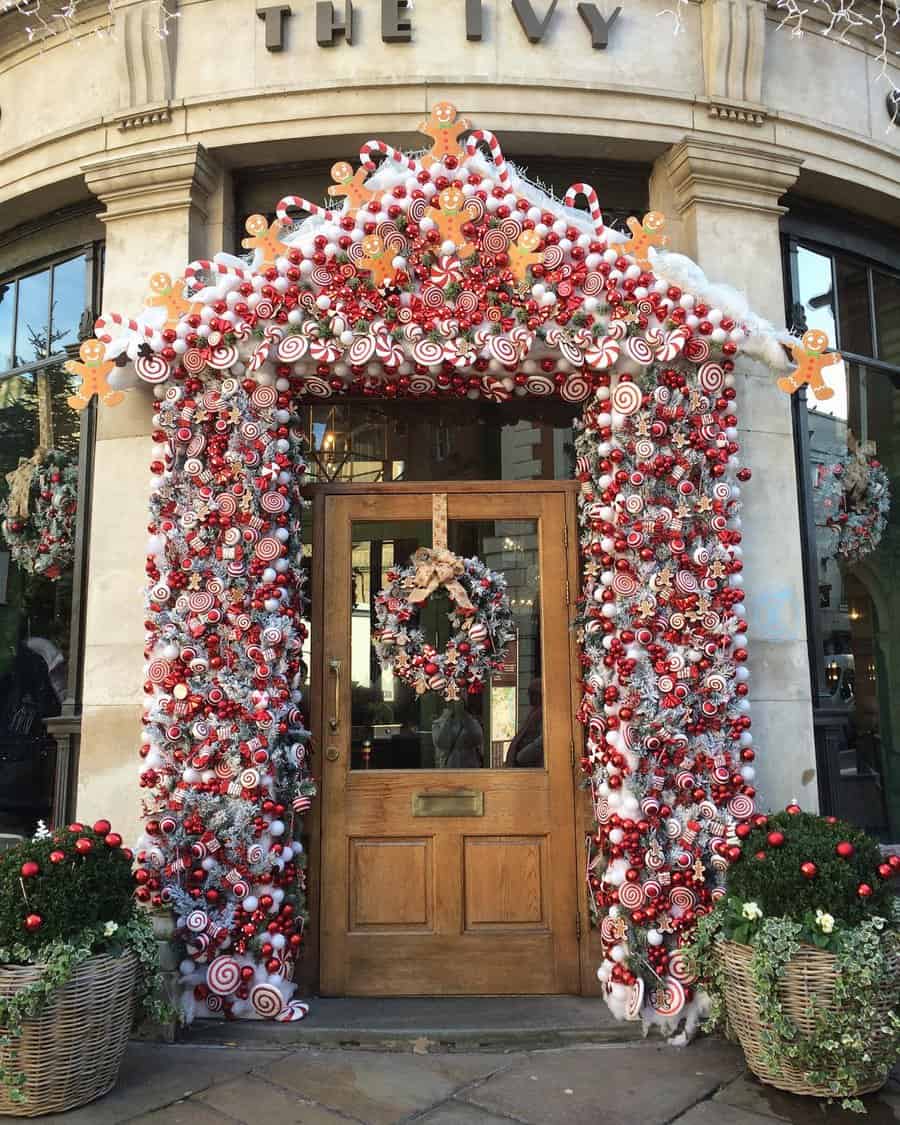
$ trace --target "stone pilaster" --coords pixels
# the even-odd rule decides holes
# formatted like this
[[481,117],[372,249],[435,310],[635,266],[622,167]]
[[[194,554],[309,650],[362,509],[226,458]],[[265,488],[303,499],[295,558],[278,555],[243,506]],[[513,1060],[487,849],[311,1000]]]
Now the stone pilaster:
[[[152,400],[149,388],[144,384],[129,392],[119,407],[101,408],[94,460],[85,641],[84,700],[77,811],[85,820],[107,815],[128,840],[137,837],[141,795],[137,782],[143,674],[143,597]],[[86,184],[106,208],[100,216],[107,229],[102,310],[132,314],[142,307],[150,275],[161,270],[177,277],[192,258],[205,254],[209,238],[221,242],[222,172],[203,147],[192,143],[93,161],[83,167]]]
[[[773,374],[761,365],[742,358],[737,369],[738,412],[743,462],[753,469],[753,478],[744,488],[743,555],[750,638],[753,734],[757,750],[760,803],[781,808],[794,796],[808,809],[817,808],[817,787],[806,638],[803,575],[794,450],[789,398],[777,389]],[[779,232],[780,198],[796,182],[801,162],[792,152],[742,141],[691,135],[658,160],[651,181],[651,206],[672,214],[670,249],[691,256],[714,282],[725,282],[745,293],[753,310],[776,324],[784,323],[784,289]]]

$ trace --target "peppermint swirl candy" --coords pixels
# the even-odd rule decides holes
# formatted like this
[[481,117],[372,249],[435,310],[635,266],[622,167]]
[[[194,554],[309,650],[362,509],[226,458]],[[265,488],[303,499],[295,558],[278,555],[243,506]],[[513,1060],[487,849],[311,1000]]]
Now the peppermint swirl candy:
[[206,449],[207,441],[206,436],[202,433],[197,433],[191,438],[186,447],[185,451],[188,457],[197,457]]
[[149,592],[149,598],[153,603],[162,604],[166,603],[169,599],[171,595],[171,590],[167,585],[160,583],[153,587]]
[[499,334],[490,336],[487,343],[487,349],[490,355],[500,363],[506,366],[514,366],[518,361],[518,349],[510,339],[504,335]]
[[594,811],[598,824],[604,824],[608,823],[611,813],[608,798],[604,795],[598,795],[594,801]]
[[662,694],[667,695],[673,691],[675,686],[675,679],[671,675],[663,674],[658,677],[657,682],[658,689]]
[[250,395],[250,404],[253,409],[257,411],[262,411],[271,409],[277,404],[278,394],[274,387],[266,385],[261,385],[254,388]]
[[700,337],[691,337],[686,344],[683,353],[686,358],[696,363],[700,363],[708,359],[711,351],[709,343],[704,339]]
[[232,377],[228,377],[221,382],[220,389],[221,395],[226,399],[231,397],[238,392],[240,388],[240,384],[238,380]]
[[188,598],[188,607],[192,612],[200,614],[205,613],[212,609],[215,605],[215,599],[213,595],[206,591],[197,591],[190,594]]
[[[259,320],[266,320],[270,319],[275,315],[276,309],[273,301],[265,298],[257,302],[253,309],[254,313]],[[328,279],[330,281],[330,274]]]
[[264,562],[270,562],[279,558],[282,553],[282,545],[279,539],[272,536],[267,536],[260,539],[256,545],[255,552],[257,558]]
[[523,228],[521,222],[516,218],[512,216],[508,216],[500,221],[499,228],[511,243],[516,241],[522,233]]
[[154,684],[162,684],[169,675],[171,670],[171,666],[168,661],[161,659],[151,661],[148,665],[146,675],[147,680]]
[[638,908],[644,903],[644,890],[640,883],[636,882],[632,883],[626,882],[619,887],[618,897],[620,902],[626,909],[633,910]]
[[582,291],[585,296],[596,296],[603,292],[605,285],[605,281],[602,275],[596,272],[592,271],[587,273],[582,284]]
[[[727,858],[715,852],[710,858],[709,862],[712,869],[719,875],[724,875],[730,866]],[[714,902],[725,894],[725,887],[715,889],[711,892],[711,896]]]
[[728,811],[735,819],[742,820],[746,819],[753,815],[755,809],[755,805],[753,799],[743,794],[737,794],[728,802]]
[[718,815],[718,810],[715,804],[710,799],[705,799],[698,804],[698,813],[701,819],[708,820],[715,819]]
[[149,356],[139,354],[134,363],[135,371],[143,381],[153,384],[164,382],[169,375],[170,370],[168,362],[161,355],[153,354]]
[[347,362],[354,365],[364,365],[372,359],[375,353],[375,342],[371,335],[361,334],[355,336],[345,355]]
[[672,905],[682,910],[692,909],[697,904],[697,897],[694,891],[690,888],[682,886],[676,886],[671,888],[669,895],[669,900]]
[[725,372],[722,366],[715,362],[704,362],[700,367],[697,374],[698,382],[702,390],[708,394],[717,394],[725,386]]
[[544,397],[554,395],[556,388],[554,381],[546,375],[536,374],[528,376],[526,387],[529,394],[539,397]]
[[230,763],[226,760],[222,759],[214,766],[214,772],[217,777],[222,780],[230,780],[234,775],[234,770]]
[[635,443],[635,455],[638,460],[646,461],[651,459],[656,454],[656,447],[653,442],[645,438],[640,438]]
[[660,851],[654,850],[648,852],[645,858],[645,863],[648,868],[652,870],[658,870],[664,867],[666,863],[664,855]]
[[614,410],[621,414],[628,416],[637,412],[641,408],[643,397],[641,390],[634,382],[619,382],[613,390],[611,397],[611,403]]
[[478,298],[476,294],[469,290],[463,290],[457,296],[455,302],[455,310],[461,316],[470,316],[477,311],[479,304]]
[[653,362],[654,356],[653,350],[644,338],[640,336],[632,336],[627,339],[624,346],[626,354],[637,363],[643,366],[647,366]]
[[240,965],[234,957],[223,955],[214,958],[207,967],[206,982],[211,993],[218,997],[226,997],[235,991],[241,982]]
[[701,616],[701,627],[708,632],[715,632],[721,624],[721,618],[715,611],[708,611]]
[[592,392],[592,383],[588,377],[580,373],[574,373],[567,378],[560,391],[561,396],[564,401],[574,403],[583,401]]
[[427,395],[434,391],[436,384],[434,377],[427,373],[423,374],[416,373],[410,376],[409,383],[409,390],[412,395]]
[[266,628],[262,631],[261,638],[262,643],[267,646],[275,646],[281,643],[284,638],[284,632],[279,626],[271,626]]
[[445,304],[445,296],[442,288],[436,285],[427,285],[423,290],[421,296],[422,303],[424,307],[431,310],[435,310],[443,308]]
[[683,629],[686,624],[686,617],[681,613],[676,611],[669,615],[668,623],[670,628],[677,631]]
[[684,1007],[686,1002],[685,990],[681,982],[670,976],[666,976],[661,983],[651,993],[650,1001],[653,1008],[661,1017],[672,1017],[678,1015]]
[[274,1019],[282,1012],[284,1005],[282,994],[276,986],[266,982],[261,982],[254,985],[250,994],[250,1001],[255,1011],[261,1018]]
[[715,531],[724,531],[727,527],[727,518],[723,515],[716,514],[710,518],[710,526]]
[[194,910],[187,915],[186,922],[187,929],[194,933],[204,932],[207,928],[209,921],[207,914],[202,910]]
[[503,318],[502,309],[496,305],[490,305],[485,312],[485,316],[488,322],[495,323],[499,323]]
[[665,830],[666,836],[670,839],[677,839],[682,833],[682,826],[677,817],[669,817],[665,823]]
[[696,576],[690,571],[681,570],[676,573],[674,583],[676,588],[683,594],[689,594],[697,592],[698,588],[698,584]]
[[262,862],[265,858],[265,851],[262,845],[257,842],[248,846],[246,854],[248,864],[256,865]]
[[280,493],[273,490],[263,494],[260,500],[261,509],[268,514],[276,515],[285,512],[289,505],[286,497]]
[[564,253],[562,249],[559,245],[550,245],[544,250],[542,263],[545,268],[549,270],[555,270],[564,262]]
[[723,674],[716,672],[711,672],[704,678],[704,687],[709,691],[715,693],[723,693],[727,691],[728,683],[726,678]]
[[309,343],[306,337],[298,333],[289,333],[279,340],[276,351],[277,358],[282,362],[291,363],[299,361],[307,354]]
[[672,362],[684,351],[690,331],[682,327],[665,334],[662,340],[655,350],[656,359],[662,362]]
[[625,511],[631,515],[637,515],[644,509],[644,501],[642,496],[636,493],[632,493],[627,496],[624,502]]
[[482,246],[484,250],[491,254],[500,254],[505,252],[508,248],[511,240],[501,228],[493,228],[485,232],[482,241]]
[[243,789],[253,789],[257,788],[260,782],[260,778],[259,771],[253,768],[249,768],[242,771],[239,776],[239,783]]
[[611,586],[614,592],[623,597],[634,597],[638,592],[640,587],[636,579],[630,574],[626,572],[616,572],[613,577]]
[[467,214],[470,221],[477,224],[484,216],[486,212],[486,208],[484,202],[478,198],[473,196],[466,199],[464,209]]
[[207,365],[207,357],[205,352],[198,348],[190,348],[181,356],[181,365],[188,374],[196,375],[204,371]]
[[224,1007],[223,998],[211,992],[209,992],[206,997],[205,1003],[208,1011],[215,1014],[222,1011]]
[[607,914],[602,920],[600,926],[600,933],[602,941],[608,945],[616,944],[619,939],[616,924],[616,920]]
[[246,421],[241,424],[241,436],[248,442],[254,442],[262,436],[263,428],[260,423],[253,421]]
[[332,281],[332,275],[330,270],[325,266],[320,265],[314,267],[309,276],[312,283],[321,288],[328,287]]
[[239,351],[235,345],[221,344],[210,351],[208,359],[209,366],[217,370],[226,370],[239,361]]
[[643,979],[638,977],[630,987],[629,985],[625,1005],[624,1014],[627,1021],[634,1022],[641,1018],[643,1008],[645,987]]
[[726,501],[730,499],[732,491],[730,484],[726,481],[720,481],[713,483],[712,492],[714,498],[722,501]]
[[440,364],[443,360],[444,352],[442,346],[434,341],[426,338],[416,341],[412,349],[412,354],[413,358],[416,362],[425,366],[435,366]]
[[419,223],[425,218],[429,205],[427,200],[421,196],[411,200],[408,210],[408,215],[414,222]]
[[304,379],[302,387],[302,393],[313,397],[326,398],[331,396],[332,391],[328,381],[317,376],[309,376]]
[[616,340],[620,340],[626,337],[628,332],[628,328],[624,319],[617,318],[610,321],[606,328],[606,335],[609,339]]

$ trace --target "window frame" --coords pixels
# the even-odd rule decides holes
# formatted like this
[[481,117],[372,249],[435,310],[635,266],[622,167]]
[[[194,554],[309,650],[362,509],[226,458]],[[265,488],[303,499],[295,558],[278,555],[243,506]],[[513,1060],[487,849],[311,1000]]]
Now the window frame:
[[[844,712],[823,702],[828,696],[825,655],[819,608],[818,574],[815,563],[815,525],[812,475],[810,471],[810,413],[807,386],[792,395],[791,410],[796,466],[808,657],[816,755],[819,803],[822,814],[834,814],[838,808],[840,777],[839,756],[847,740]],[[872,255],[873,238],[844,231],[832,233],[828,228],[788,214],[782,222],[782,245],[785,311],[786,322],[793,332],[801,326],[796,324],[800,288],[797,249],[802,247],[829,259],[831,267],[834,318],[836,335],[835,348],[846,361],[890,378],[895,388],[900,389],[900,365],[888,363],[876,356],[865,356],[842,348],[840,342],[840,309],[834,259],[839,256],[866,270],[869,324],[873,349],[877,354],[879,347],[875,309],[874,273],[882,273],[900,280],[900,270],[886,260],[884,254]]]

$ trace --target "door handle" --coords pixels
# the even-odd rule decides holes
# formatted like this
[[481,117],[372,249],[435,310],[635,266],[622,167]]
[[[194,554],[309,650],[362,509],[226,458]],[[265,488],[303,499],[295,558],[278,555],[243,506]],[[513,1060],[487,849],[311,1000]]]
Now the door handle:
[[340,716],[341,696],[340,692],[342,663],[340,659],[332,659],[329,664],[330,670],[334,677],[333,713],[329,721],[329,727],[332,732],[336,732],[339,728],[340,722]]

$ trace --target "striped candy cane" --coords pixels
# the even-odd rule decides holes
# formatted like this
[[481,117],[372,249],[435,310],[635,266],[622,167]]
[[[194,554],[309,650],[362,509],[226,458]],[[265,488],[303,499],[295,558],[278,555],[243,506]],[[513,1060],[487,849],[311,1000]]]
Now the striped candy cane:
[[253,276],[250,271],[242,270],[235,266],[217,263],[209,260],[196,260],[188,265],[184,272],[184,277],[189,280],[194,280],[199,273],[210,273],[222,276],[232,276],[247,280]]
[[489,130],[477,130],[470,134],[465,143],[466,154],[470,157],[474,156],[478,148],[479,143],[484,142],[489,146],[493,163],[497,170],[501,185],[508,190],[512,190],[511,178],[507,163],[498,140]]
[[135,320],[124,317],[117,313],[108,313],[104,316],[98,317],[94,324],[96,338],[105,343],[111,343],[112,335],[108,330],[110,325],[120,326],[143,335],[147,338],[152,338],[158,329],[145,325],[140,325]]
[[605,228],[597,194],[591,185],[584,183],[576,183],[569,187],[564,196],[564,205],[574,208],[576,198],[580,195],[584,197],[588,204],[595,231],[598,236],[604,234]]
[[290,195],[281,199],[276,206],[276,216],[282,222],[290,221],[288,210],[293,207],[299,208],[307,212],[311,215],[318,215],[327,221],[333,220],[337,212],[326,209],[302,197]]
[[370,172],[375,170],[377,166],[372,159],[372,154],[379,153],[391,160],[405,167],[410,171],[417,171],[419,166],[415,160],[409,157],[397,149],[391,147],[381,141],[372,139],[364,143],[359,152],[360,164]]

